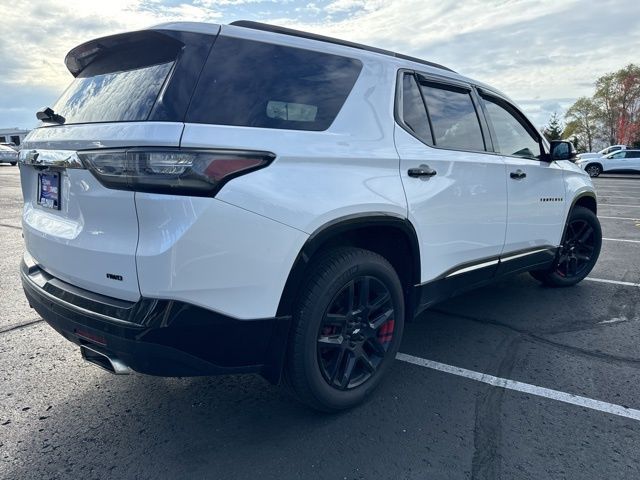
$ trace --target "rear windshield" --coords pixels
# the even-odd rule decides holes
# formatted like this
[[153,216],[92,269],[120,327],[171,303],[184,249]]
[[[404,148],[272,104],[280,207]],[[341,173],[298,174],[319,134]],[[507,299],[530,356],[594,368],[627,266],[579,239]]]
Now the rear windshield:
[[121,46],[102,55],[84,68],[55,104],[53,108],[56,113],[65,117],[65,124],[102,122],[139,121],[147,120],[158,95],[172,68],[178,53],[178,48],[174,45],[147,44],[145,41]]
[[186,122],[240,126],[319,131],[327,129],[338,114],[350,92],[362,68],[361,62],[355,59],[291,47],[221,36],[217,39],[199,82],[187,116]]

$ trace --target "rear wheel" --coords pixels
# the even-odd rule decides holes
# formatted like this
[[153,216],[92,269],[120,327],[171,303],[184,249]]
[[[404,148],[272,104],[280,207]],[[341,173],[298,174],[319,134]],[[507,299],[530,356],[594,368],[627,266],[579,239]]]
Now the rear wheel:
[[597,177],[602,173],[602,169],[599,165],[595,164],[592,164],[587,166],[585,170],[586,170],[590,177]]
[[402,286],[394,269],[384,257],[370,251],[353,248],[339,248],[326,253],[314,263],[303,287],[294,316],[294,322],[285,375],[298,398],[311,407],[325,411],[337,411],[352,407],[363,401],[380,382],[396,355],[402,335],[404,319],[404,303]]
[[553,265],[550,270],[542,271],[538,270],[530,272],[533,277],[547,285],[557,287],[575,285],[584,279],[590,272],[595,265],[599,256],[602,240],[601,226],[597,217],[591,210],[577,205],[572,211],[569,217],[563,238]]
[[9,163],[13,166],[16,166],[17,164],[17,162],[11,162]]

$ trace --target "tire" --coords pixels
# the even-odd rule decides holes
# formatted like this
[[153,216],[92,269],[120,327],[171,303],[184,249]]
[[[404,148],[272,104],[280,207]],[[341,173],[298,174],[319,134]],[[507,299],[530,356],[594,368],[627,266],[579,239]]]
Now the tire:
[[[395,270],[385,258],[371,251],[348,247],[342,247],[324,253],[311,265],[294,310],[292,330],[285,368],[285,379],[299,400],[318,411],[333,412],[348,409],[364,401],[377,386],[394,360],[401,341],[404,323],[404,301],[402,285]],[[360,301],[367,291],[366,301]]]
[[591,177],[598,177],[602,172],[602,167],[601,167],[597,164],[589,164],[585,169],[585,170],[589,175]]
[[598,218],[591,210],[577,205],[570,213],[561,244],[552,267],[545,271],[538,270],[529,272],[535,279],[546,285],[554,287],[565,287],[575,285],[584,279],[590,272],[597,262],[601,248],[602,240],[602,232]]
[[16,166],[17,164],[17,162],[10,162],[11,166]]

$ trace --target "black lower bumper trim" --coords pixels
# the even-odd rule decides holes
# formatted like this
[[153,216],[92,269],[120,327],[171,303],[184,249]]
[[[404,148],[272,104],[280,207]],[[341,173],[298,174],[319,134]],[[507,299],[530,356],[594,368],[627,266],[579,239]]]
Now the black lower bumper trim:
[[[74,297],[68,291],[60,295],[64,300],[52,295],[45,285],[38,285],[30,279],[34,266],[28,267],[23,263],[22,270],[22,280],[25,293],[30,304],[51,326],[69,340],[79,345],[90,345],[99,351],[119,359],[136,372],[161,376],[190,376],[253,372],[261,374],[270,381],[276,384],[279,380],[287,344],[290,316],[247,320],[240,320],[190,304],[169,300],[142,299],[129,308],[133,315],[128,317],[126,322],[101,317],[100,302],[96,297],[92,298],[91,311],[72,304]],[[103,308],[106,313],[114,310],[111,302]],[[58,282],[56,287],[61,288],[62,282]]]

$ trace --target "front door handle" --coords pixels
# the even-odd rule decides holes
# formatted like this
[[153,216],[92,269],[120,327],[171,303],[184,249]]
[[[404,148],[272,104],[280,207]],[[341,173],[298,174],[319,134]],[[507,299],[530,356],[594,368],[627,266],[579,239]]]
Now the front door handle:
[[428,165],[423,164],[416,168],[410,168],[408,171],[408,175],[413,178],[424,177],[431,177],[436,175],[437,171],[429,167]]
[[526,173],[519,169],[514,172],[512,172],[510,173],[510,177],[513,179],[519,180],[524,178],[526,177]]

